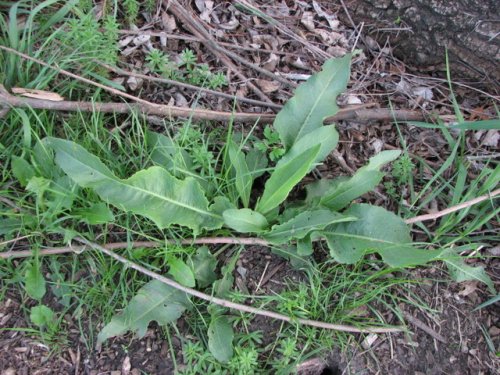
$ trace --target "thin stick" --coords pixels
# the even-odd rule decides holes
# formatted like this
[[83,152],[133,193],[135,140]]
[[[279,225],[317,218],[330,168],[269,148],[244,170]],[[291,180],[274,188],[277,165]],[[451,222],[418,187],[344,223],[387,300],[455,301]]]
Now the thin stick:
[[249,104],[267,107],[271,108],[280,109],[283,107],[282,105],[261,101],[233,95],[209,89],[204,88],[189,84],[169,79],[162,78],[150,76],[143,74],[128,71],[121,68],[115,67],[99,61],[95,61],[99,64],[107,69],[116,73],[120,75],[125,75],[140,78],[146,80],[168,84],[196,91],[202,92],[216,96],[247,103]]
[[[251,245],[257,245],[266,247],[270,246],[269,242],[259,238],[244,238],[222,237],[203,237],[195,239],[185,239],[178,241],[171,239],[167,239],[161,242],[159,241],[144,241],[124,242],[108,243],[102,246],[110,250],[124,249],[129,248],[157,248],[169,244],[196,245],[206,245],[210,244],[215,245],[220,244]],[[88,249],[87,246],[67,246],[65,247],[51,247],[42,249],[38,251],[38,255],[42,256],[51,255],[56,255],[74,252],[78,254]],[[21,251],[12,251],[0,252],[0,259],[15,258],[23,258],[33,256],[33,250],[23,250]]]
[[427,214],[418,216],[405,220],[405,223],[410,224],[424,221],[433,220],[438,218],[460,210],[474,205],[489,199],[493,199],[500,194],[500,188],[492,192],[451,207],[435,213]]
[[148,276],[185,293],[204,300],[227,308],[275,319],[291,323],[298,323],[304,325],[333,330],[356,333],[391,333],[404,331],[404,327],[377,328],[379,327],[358,328],[353,326],[327,323],[308,319],[294,318],[270,311],[264,310],[250,306],[232,302],[206,294],[191,288],[186,287],[172,280],[162,276],[122,257],[112,251],[105,248],[97,244],[89,242],[85,239],[77,237],[76,240],[115,259],[128,267],[136,270]]
[[[257,245],[267,247],[272,246],[269,242],[260,238],[253,237],[243,238],[221,237],[204,237],[195,239],[184,239],[180,241],[172,240],[165,240],[164,244],[175,244],[180,243],[184,245],[197,244],[229,244],[252,245]],[[500,188],[493,192],[448,208],[444,210],[431,214],[427,214],[418,216],[405,220],[406,225],[424,221],[432,220],[474,205],[489,199],[493,199],[500,194]],[[162,242],[150,241],[137,241],[135,242],[125,242],[111,243],[104,245],[108,250],[121,249],[130,247],[134,248],[143,247],[152,248],[161,246]],[[79,253],[87,249],[83,246],[71,246],[67,247],[59,247],[43,249],[39,251],[38,255],[53,255],[74,252]],[[32,256],[33,252],[29,249],[24,251],[14,251],[0,252],[0,259],[15,258],[22,258]]]
[[208,120],[226,122],[233,120],[238,122],[247,123],[254,123],[260,120],[264,123],[271,123],[275,116],[272,114],[266,114],[238,112],[234,113],[216,111],[199,109],[175,107],[166,105],[160,105],[141,100],[139,103],[113,103],[70,101],[54,101],[20,97],[12,95],[0,84],[0,103],[6,104],[13,107],[30,107],[36,109],[43,109],[65,111],[76,111],[118,113],[141,113],[145,115],[155,115],[165,118],[192,118],[198,120]]
[[[130,103],[66,101],[53,101],[13,96],[0,84],[0,103],[12,107],[30,107],[36,109],[41,109],[65,111],[80,111],[114,113],[141,113],[147,115],[155,115],[166,118],[192,118],[196,120],[210,120],[224,122],[235,121],[243,123],[272,123],[276,115],[269,113],[260,113],[238,112],[233,113],[200,109],[174,107],[149,103],[145,105],[138,103]],[[416,121],[426,119],[425,115],[420,112],[405,110],[375,109],[366,109],[371,103],[357,105],[341,108],[335,115],[325,119],[325,124],[331,124],[340,121],[355,121],[359,122],[380,121]]]

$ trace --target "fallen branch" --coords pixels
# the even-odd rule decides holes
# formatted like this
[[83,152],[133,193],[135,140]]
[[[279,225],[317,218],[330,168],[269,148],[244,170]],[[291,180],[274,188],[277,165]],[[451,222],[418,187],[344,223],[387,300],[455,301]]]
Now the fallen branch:
[[267,317],[291,323],[297,323],[303,325],[311,326],[324,329],[355,333],[392,333],[404,331],[403,327],[380,328],[376,327],[358,328],[353,326],[338,324],[334,324],[307,319],[296,318],[242,304],[236,303],[209,295],[194,289],[186,287],[172,280],[160,275],[124,258],[110,250],[99,245],[88,241],[82,238],[76,238],[76,240],[115,259],[128,267],[136,270],[150,277],[185,293],[223,307],[248,313]]
[[[40,109],[64,111],[102,112],[107,113],[141,113],[145,115],[155,115],[164,118],[191,118],[197,120],[207,120],[225,122],[234,121],[244,123],[270,123],[274,121],[275,115],[268,113],[253,113],[237,112],[233,113],[200,109],[174,107],[166,105],[153,104],[149,102],[143,103],[113,103],[70,101],[52,101],[15,96],[11,94],[0,84],[0,104],[4,107],[30,107],[36,109]],[[352,106],[340,109],[335,115],[325,119],[325,124],[331,124],[342,120],[362,122],[375,121],[415,121],[424,120],[425,116],[421,113],[407,110],[371,109],[365,109],[372,104]]]
[[[170,118],[191,118],[197,120],[211,120],[224,122],[235,121],[246,123],[254,123],[258,121],[265,123],[272,123],[275,118],[275,114],[245,113],[238,112],[232,113],[200,109],[186,108],[156,104],[91,80],[57,67],[51,65],[41,60],[32,57],[5,46],[0,45],[0,49],[47,67],[61,74],[103,89],[115,95],[132,100],[136,103],[110,103],[63,101],[59,102],[13,96],[0,84],[0,115],[5,115],[8,107],[31,107],[37,109],[42,109],[68,111],[92,111],[126,113],[137,112],[149,115],[155,115]],[[405,110],[375,109],[365,109],[374,105],[371,103],[353,106],[340,109],[334,116],[326,118],[324,122],[328,124],[343,120],[349,120],[361,122],[374,121],[414,121],[427,120],[429,117],[420,112]]]

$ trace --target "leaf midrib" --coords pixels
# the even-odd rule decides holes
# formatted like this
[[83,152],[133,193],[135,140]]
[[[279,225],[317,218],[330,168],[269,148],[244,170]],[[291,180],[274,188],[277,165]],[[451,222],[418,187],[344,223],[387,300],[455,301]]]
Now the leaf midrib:
[[217,218],[221,218],[220,216],[210,212],[202,210],[196,208],[168,198],[157,194],[123,182],[123,180],[116,177],[112,178],[104,174],[97,169],[89,166],[82,162],[78,159],[67,153],[63,151],[59,151],[67,155],[84,167],[89,168],[95,171],[101,176],[105,177],[105,179],[110,180],[116,183],[120,184],[124,186],[144,193],[151,196],[159,198],[159,199],[167,202],[187,209],[192,211]]

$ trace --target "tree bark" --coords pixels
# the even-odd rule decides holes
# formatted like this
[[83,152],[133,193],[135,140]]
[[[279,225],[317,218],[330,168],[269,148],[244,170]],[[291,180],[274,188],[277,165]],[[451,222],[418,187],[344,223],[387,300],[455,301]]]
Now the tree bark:
[[349,0],[345,3],[355,24],[365,23],[364,31],[383,44],[389,36],[395,56],[413,65],[422,67],[437,66],[443,67],[445,60],[445,49],[448,49],[452,71],[456,74],[482,80],[487,86],[494,87],[500,79],[500,3],[496,0]]

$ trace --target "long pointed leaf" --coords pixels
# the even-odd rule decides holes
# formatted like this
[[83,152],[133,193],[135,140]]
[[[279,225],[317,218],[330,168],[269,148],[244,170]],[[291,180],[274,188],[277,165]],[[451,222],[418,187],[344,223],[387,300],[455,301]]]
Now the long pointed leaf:
[[315,74],[306,82],[300,85],[295,92],[294,97],[289,100],[278,114],[274,122],[274,127],[278,132],[283,143],[287,149],[291,148],[295,142],[305,135],[323,125],[323,120],[328,116],[334,115],[338,110],[336,103],[336,97],[345,90],[350,74],[350,67],[351,55],[349,54],[341,58],[326,61],[321,72]]
[[293,188],[309,171],[311,166],[316,158],[320,149],[320,144],[305,151],[286,163],[281,165],[275,169],[270,178],[267,180],[263,194],[257,205],[256,210],[263,214],[267,213],[284,201]]
[[[378,170],[386,164],[396,159],[401,154],[398,149],[393,151],[384,151],[372,157],[367,165],[361,168],[350,178],[341,177],[343,178],[334,179],[329,182],[330,187],[320,198],[321,205],[335,211],[339,210],[350,204],[353,200],[374,189],[380,182],[385,174]],[[308,201],[311,201],[313,197],[314,186],[309,187]],[[319,186],[325,182],[318,182],[317,185]]]
[[274,225],[271,231],[263,236],[265,239],[273,243],[278,244],[285,243],[293,238],[300,239],[304,238],[309,233],[313,231],[322,229],[331,224],[340,222],[356,220],[356,217],[350,217],[328,210],[316,210],[303,212],[290,220],[282,224]]

